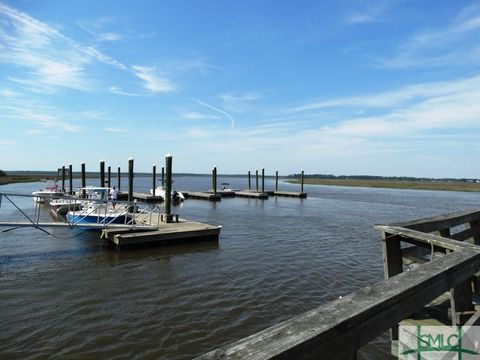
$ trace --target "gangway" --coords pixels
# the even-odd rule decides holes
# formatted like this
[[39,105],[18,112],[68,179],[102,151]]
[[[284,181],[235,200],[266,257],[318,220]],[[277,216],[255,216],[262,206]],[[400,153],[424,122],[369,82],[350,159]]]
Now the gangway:
[[[81,228],[105,230],[121,229],[143,231],[149,231],[158,230],[161,214],[161,208],[156,204],[141,204],[135,201],[131,202],[125,201],[115,201],[115,205],[107,199],[88,199],[67,195],[61,196],[57,194],[47,195],[37,195],[0,192],[0,226],[13,228],[22,227],[31,227],[40,229],[47,228]],[[46,218],[45,213],[52,212],[56,214],[59,199],[60,199],[66,216],[58,215],[55,221],[48,221],[52,218]],[[7,213],[9,206],[12,211]]]

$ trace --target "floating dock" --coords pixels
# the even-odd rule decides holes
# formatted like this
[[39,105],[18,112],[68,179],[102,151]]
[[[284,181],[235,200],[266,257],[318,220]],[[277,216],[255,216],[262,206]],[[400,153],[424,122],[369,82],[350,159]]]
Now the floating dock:
[[[133,192],[133,199],[134,199],[145,202],[162,202],[164,197],[160,196],[154,196],[150,194],[147,193]],[[128,199],[128,193],[123,192],[118,194],[118,199],[120,200],[124,200]]]
[[273,196],[288,197],[303,198],[307,198],[307,193],[301,192],[297,192],[279,191],[275,191]]
[[182,192],[185,197],[185,199],[196,199],[200,200],[217,201],[221,201],[221,199],[222,195],[218,193],[217,194],[206,192],[196,192],[182,191]]
[[108,240],[117,247],[151,245],[157,245],[162,246],[196,242],[213,241],[218,242],[221,226],[215,226],[183,219],[178,219],[178,222],[174,222],[168,223],[161,221],[156,222],[155,219],[147,223],[150,225],[157,225],[157,230],[149,231],[122,230],[110,229],[105,230],[105,235]]
[[245,190],[247,191],[240,191],[235,193],[235,196],[247,198],[254,198],[264,200],[268,199],[268,194],[264,192],[265,193],[260,192],[252,191]]

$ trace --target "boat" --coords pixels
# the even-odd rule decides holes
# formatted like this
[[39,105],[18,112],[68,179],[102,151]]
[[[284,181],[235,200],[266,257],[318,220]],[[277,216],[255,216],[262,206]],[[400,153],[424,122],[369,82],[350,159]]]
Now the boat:
[[[171,193],[171,199],[172,199],[174,203],[179,203],[183,202],[185,198],[182,192],[179,192],[175,190],[174,189]],[[161,197],[163,201],[165,198],[165,191],[163,187],[158,185],[155,189],[155,196],[160,197]],[[153,189],[150,189],[150,194],[154,195],[154,193]]]
[[80,223],[111,224],[124,224],[129,221],[128,210],[124,205],[117,204],[115,201],[109,201],[110,187],[98,187],[88,186],[90,187],[79,188],[79,193],[86,193],[86,200],[84,201],[80,210],[69,210],[66,214],[66,218],[69,223],[76,224]]
[[48,199],[48,203],[51,211],[54,216],[64,216],[70,211],[78,211],[83,207],[82,202],[77,199],[70,197],[66,197],[56,198],[56,197]]
[[33,197],[33,201],[37,203],[45,203],[47,199],[53,196],[57,197],[57,198],[65,195],[65,192],[61,189],[60,189],[56,183],[56,181],[54,181],[51,186],[45,187],[44,189],[40,189],[36,191],[32,192]]

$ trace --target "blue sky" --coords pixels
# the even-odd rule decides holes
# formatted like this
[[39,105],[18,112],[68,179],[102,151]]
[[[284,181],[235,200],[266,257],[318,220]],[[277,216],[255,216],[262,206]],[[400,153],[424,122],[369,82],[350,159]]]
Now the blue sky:
[[150,171],[152,164],[162,165],[166,152],[174,155],[174,171],[207,173],[216,165],[220,173],[242,173],[264,167],[267,173],[289,174],[304,169],[308,173],[395,175],[438,177],[479,177],[480,147],[480,3],[476,1],[424,0],[336,1],[90,1],[0,0],[0,169],[55,170],[58,166],[71,163],[77,171],[83,161],[89,170],[97,170],[99,161],[126,169],[128,157],[134,157],[137,171]]

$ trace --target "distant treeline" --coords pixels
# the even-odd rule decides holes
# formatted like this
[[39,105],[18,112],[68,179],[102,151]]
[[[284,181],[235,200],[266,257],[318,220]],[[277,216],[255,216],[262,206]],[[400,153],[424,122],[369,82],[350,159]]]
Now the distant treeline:
[[[366,180],[377,180],[400,181],[417,181],[450,182],[477,182],[479,179],[469,178],[427,178],[423,177],[421,178],[405,176],[383,176],[361,175],[340,175],[338,176],[330,174],[305,174],[304,177],[305,179],[309,178],[314,179],[343,179]],[[299,178],[302,174],[293,174],[286,176],[289,178]]]
[[7,176],[6,173],[2,170],[0,170],[0,176]]

